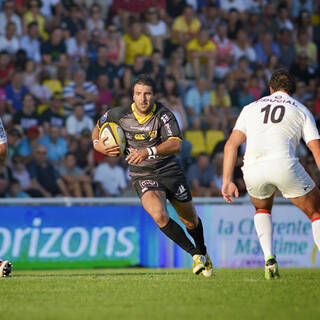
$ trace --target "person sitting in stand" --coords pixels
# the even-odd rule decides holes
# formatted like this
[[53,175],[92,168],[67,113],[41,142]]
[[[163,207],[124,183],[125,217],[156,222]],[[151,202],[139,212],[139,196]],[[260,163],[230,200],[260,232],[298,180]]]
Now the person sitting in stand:
[[201,153],[197,158],[196,163],[190,166],[188,173],[188,178],[191,184],[192,192],[195,196],[203,197],[220,196],[221,192],[214,182],[214,169],[210,161],[209,155],[206,153]]
[[69,191],[72,197],[93,197],[94,195],[92,186],[92,182],[90,176],[85,174],[83,170],[76,166],[76,158],[74,154],[68,153],[65,158],[64,163],[59,169],[59,172]]
[[52,197],[60,195],[67,196],[71,196],[64,182],[61,178],[57,170],[53,166],[47,159],[47,148],[42,145],[38,145],[34,152],[34,160],[27,164],[27,168],[30,174],[32,180],[32,184],[40,191],[43,197]]

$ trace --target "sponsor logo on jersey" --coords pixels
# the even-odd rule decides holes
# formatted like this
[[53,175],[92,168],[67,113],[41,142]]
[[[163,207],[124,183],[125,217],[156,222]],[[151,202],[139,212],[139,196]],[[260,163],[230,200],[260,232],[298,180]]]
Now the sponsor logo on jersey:
[[157,181],[149,179],[145,180],[139,180],[139,184],[141,188],[156,187],[160,186],[159,185]]
[[156,134],[157,131],[155,130],[151,131],[148,134],[144,133],[138,133],[134,135],[134,139],[137,140],[146,140],[149,135],[150,139],[148,140],[151,140],[155,138]]
[[168,122],[167,124],[166,122],[165,127],[167,131],[168,136],[173,136],[173,135],[170,124]]
[[135,140],[145,140],[145,134],[141,133],[142,134],[135,134],[134,137]]
[[130,127],[131,130],[143,131],[147,131],[151,129],[148,125],[147,127],[142,126],[140,127]]
[[164,124],[168,122],[170,121],[168,120],[170,120],[168,115],[166,114],[165,114],[161,116],[161,120],[162,120]]
[[296,102],[295,104],[294,100],[284,99],[282,96],[281,99],[278,99],[278,95],[277,97],[271,98],[266,97],[256,101],[257,102],[269,102],[273,103],[273,102],[277,103],[290,104],[294,106],[296,106]]
[[149,134],[149,136],[151,139],[150,140],[155,138],[156,136],[157,131],[156,130],[152,130]]
[[188,191],[186,187],[184,185],[180,185],[178,188],[176,193],[175,194],[176,198],[180,200],[184,200],[187,199],[188,195]]
[[182,185],[181,184],[178,188],[177,194],[181,194],[185,192],[186,190],[186,188]]
[[103,115],[101,116],[100,121],[100,126],[104,124],[107,120],[108,112],[110,111],[108,111]]

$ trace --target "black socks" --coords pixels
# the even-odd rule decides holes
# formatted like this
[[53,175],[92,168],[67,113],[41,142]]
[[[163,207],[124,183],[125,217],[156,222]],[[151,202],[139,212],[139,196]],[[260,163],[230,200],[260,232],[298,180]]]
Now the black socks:
[[197,248],[201,255],[205,255],[207,252],[206,247],[204,241],[203,228],[202,223],[200,218],[198,217],[199,222],[196,228],[192,229],[189,229],[187,228],[188,233],[191,235],[195,242]]
[[[175,222],[175,221],[170,218],[169,217],[169,221],[166,226],[165,226],[159,229],[163,232],[163,233],[177,244],[183,249],[192,255],[199,254],[199,249],[194,247],[194,246],[190,240],[189,240],[181,226]],[[200,226],[198,224],[198,226],[196,229]],[[192,237],[194,236],[191,233]],[[202,230],[202,226],[201,224],[201,228]],[[195,230],[190,230],[192,231],[196,230],[194,229]],[[189,230],[188,231],[190,234]],[[203,235],[202,238],[203,240]]]

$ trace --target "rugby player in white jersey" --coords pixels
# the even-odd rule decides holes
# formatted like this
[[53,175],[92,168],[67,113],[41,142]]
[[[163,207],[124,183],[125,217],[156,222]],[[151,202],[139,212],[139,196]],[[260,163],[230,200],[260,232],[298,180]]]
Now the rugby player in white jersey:
[[284,197],[290,199],[292,203],[302,210],[312,222],[312,229],[314,240],[320,250],[320,193],[318,188],[299,162],[295,154],[296,148],[302,138],[312,153],[318,168],[320,169],[320,137],[313,116],[306,107],[291,97],[295,90],[295,81],[287,70],[282,69],[275,72],[270,79],[270,89],[271,95],[262,98],[244,107],[239,116],[232,133],[225,146],[224,153],[224,163],[222,193],[225,200],[229,203],[233,201],[233,196],[238,197],[239,193],[232,179],[238,147],[246,141],[246,149],[244,157],[244,164],[242,168],[247,190],[256,211],[254,222],[257,233],[265,257],[265,279],[279,278],[278,266],[272,247],[272,231],[271,212],[275,190],[278,188]]
[[[5,130],[2,123],[1,118],[0,121],[0,165],[1,165],[5,162],[7,155],[7,138]],[[4,261],[0,259],[0,277],[5,277],[10,276],[12,268],[12,265],[10,261],[4,260]]]

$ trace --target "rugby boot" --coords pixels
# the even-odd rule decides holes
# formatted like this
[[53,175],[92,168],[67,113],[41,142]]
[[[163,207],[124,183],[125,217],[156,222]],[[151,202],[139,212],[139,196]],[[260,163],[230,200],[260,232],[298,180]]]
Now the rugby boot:
[[202,274],[206,277],[211,277],[213,273],[213,267],[212,262],[207,252],[205,256],[206,260],[205,268],[202,272]]
[[271,256],[266,260],[265,265],[265,277],[267,280],[276,279],[280,278],[280,276],[278,268],[278,264],[274,257],[272,256]]
[[12,265],[11,262],[7,261],[0,261],[0,277],[9,277],[11,274],[12,269]]
[[206,257],[203,255],[194,255],[192,256],[193,260],[193,273],[197,275],[201,273],[205,268],[205,266],[207,262]]

